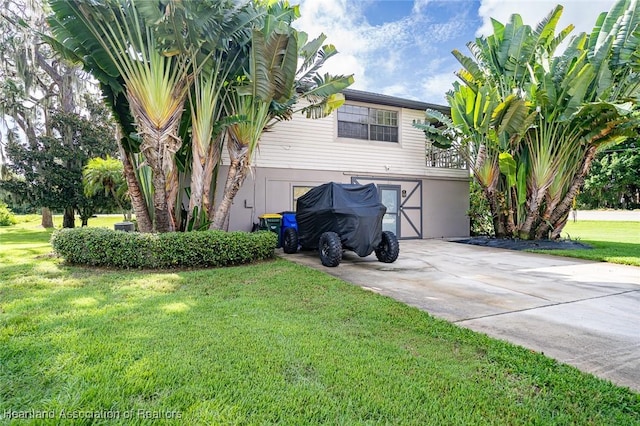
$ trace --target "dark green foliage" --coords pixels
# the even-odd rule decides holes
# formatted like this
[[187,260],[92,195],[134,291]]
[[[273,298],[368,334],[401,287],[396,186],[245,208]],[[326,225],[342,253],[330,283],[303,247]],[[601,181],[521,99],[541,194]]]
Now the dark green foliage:
[[611,208],[635,209],[640,208],[640,141],[633,140],[614,148],[600,153],[594,162],[581,192],[578,197],[578,208],[587,209]]
[[67,263],[94,266],[101,266],[121,268],[152,268],[217,267],[242,264],[273,257],[278,235],[271,232],[259,232],[255,233],[237,232],[211,231],[184,233],[147,234],[143,233],[115,231],[107,228],[60,229],[52,235],[51,243],[55,253],[64,258]]
[[90,217],[95,211],[95,207],[107,207],[106,203],[97,205],[104,197],[91,200],[83,194],[82,177],[82,168],[90,158],[116,153],[116,143],[105,109],[90,103],[91,117],[86,118],[77,114],[65,113],[59,110],[51,112],[50,121],[53,131],[51,136],[41,136],[24,144],[21,140],[10,141],[7,145],[7,155],[10,161],[9,168],[15,175],[23,178],[3,181],[0,185],[5,190],[27,200],[33,205],[47,206],[58,211],[69,209],[78,212],[84,217]]
[[490,208],[486,198],[480,186],[476,180],[472,180],[470,184],[470,206],[467,213],[470,219],[470,231],[471,235],[476,236],[482,235],[491,236],[495,235],[493,226],[493,222]]

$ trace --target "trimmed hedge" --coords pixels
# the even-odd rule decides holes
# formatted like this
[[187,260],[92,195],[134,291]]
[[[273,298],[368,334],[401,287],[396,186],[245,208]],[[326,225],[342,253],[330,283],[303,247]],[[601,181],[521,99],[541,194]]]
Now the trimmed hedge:
[[253,233],[241,232],[207,231],[182,233],[180,232],[156,234],[117,231],[105,228],[75,228],[58,230],[52,235],[51,242],[54,252],[68,263],[73,264],[122,268],[165,268],[188,267],[218,267],[242,264],[273,257],[278,237],[274,232],[262,231]]

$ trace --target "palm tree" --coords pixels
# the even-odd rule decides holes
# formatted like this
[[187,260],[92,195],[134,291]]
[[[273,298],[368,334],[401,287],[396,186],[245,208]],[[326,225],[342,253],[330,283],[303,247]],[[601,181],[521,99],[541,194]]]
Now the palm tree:
[[[101,83],[103,92],[123,130],[121,144],[126,153],[125,170],[136,214],[143,206],[133,181],[135,166],[133,154],[140,151],[152,172],[154,209],[154,229],[158,231],[175,230],[177,226],[175,210],[184,177],[190,175],[190,185],[184,192],[190,197],[186,220],[188,229],[197,229],[210,220],[219,229],[227,218],[231,202],[245,179],[262,132],[277,120],[290,118],[298,98],[305,98],[310,104],[301,110],[311,117],[324,116],[343,102],[339,91],[351,84],[352,77],[320,75],[318,71],[324,61],[336,53],[334,46],[322,46],[324,36],[308,42],[306,35],[291,28],[291,22],[299,16],[298,7],[271,1],[237,2],[232,0],[191,2],[172,0],[158,3],[130,0],[95,1],[77,0],[50,0],[54,15],[50,20],[56,38],[50,41],[70,59],[81,62]],[[233,159],[221,204],[214,209],[212,194],[225,136]],[[298,53],[304,62],[296,74]]]
[[623,0],[607,14],[603,14],[591,35],[581,34],[575,37],[561,55],[555,56],[556,49],[572,30],[572,25],[555,34],[555,29],[563,8],[558,5],[533,31],[517,14],[505,25],[493,20],[494,34],[468,44],[472,58],[454,50],[454,55],[464,67],[458,74],[461,80],[447,96],[451,109],[451,119],[433,112],[427,112],[428,119],[445,124],[438,128],[428,122],[415,124],[442,147],[455,147],[468,158],[472,173],[481,186],[492,210],[496,235],[528,239],[557,238],[566,222],[571,205],[598,150],[622,142],[638,122],[626,97],[637,93],[637,74],[630,75],[619,53],[637,49],[639,40],[621,35],[620,27],[624,21],[625,33],[638,28],[638,7]]
[[107,196],[111,196],[114,200],[125,217],[128,220],[123,203],[128,198],[127,185],[124,176],[124,167],[122,162],[109,156],[105,159],[98,157],[90,159],[87,164],[83,169],[83,184],[84,192],[87,197],[91,197],[102,191]]
[[[299,110],[310,118],[325,117],[344,102],[344,97],[340,92],[354,82],[352,76],[341,76],[321,75],[319,71],[325,61],[338,53],[332,45],[323,45],[325,35],[309,41],[306,33],[296,31],[290,23],[299,16],[297,7],[290,7],[286,4],[271,4],[262,28],[253,30],[249,58],[248,72],[236,80],[230,89],[228,99],[224,106],[230,123],[226,127],[226,139],[230,162],[222,199],[214,213],[211,222],[210,229],[223,229],[227,223],[232,201],[244,182],[250,170],[253,157],[264,131],[278,121],[290,119],[299,100],[304,98],[306,105]],[[302,60],[298,68],[298,58]]]
[[173,211],[175,200],[171,198],[170,188],[176,184],[177,172],[174,166],[173,155],[180,149],[182,142],[177,134],[188,90],[188,66],[181,56],[162,55],[152,31],[150,18],[163,19],[162,11],[153,7],[139,8],[148,14],[142,17],[135,0],[118,2],[93,2],[89,4],[81,0],[52,0],[51,5],[57,18],[49,21],[54,25],[54,33],[75,37],[75,49],[78,57],[88,60],[81,54],[91,52],[86,67],[103,67],[97,78],[110,73],[114,87],[113,77],[121,77],[124,88],[120,88],[127,100],[141,140],[139,148],[151,170],[154,190],[154,231],[163,232],[175,230],[176,226]]

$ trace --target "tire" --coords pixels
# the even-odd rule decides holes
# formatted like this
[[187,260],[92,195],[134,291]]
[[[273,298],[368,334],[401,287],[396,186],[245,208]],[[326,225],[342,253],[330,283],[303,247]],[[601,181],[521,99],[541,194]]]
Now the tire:
[[378,246],[375,250],[376,257],[380,262],[387,263],[392,263],[398,258],[399,252],[399,244],[398,240],[396,236],[393,232],[389,231],[383,231],[382,236],[382,240]]
[[320,258],[323,265],[329,267],[334,267],[338,266],[342,259],[342,248],[340,236],[333,232],[324,232],[319,239],[319,248]]
[[289,227],[284,230],[283,237],[282,245],[284,253],[291,254],[295,254],[298,250],[298,235],[296,229],[292,227]]

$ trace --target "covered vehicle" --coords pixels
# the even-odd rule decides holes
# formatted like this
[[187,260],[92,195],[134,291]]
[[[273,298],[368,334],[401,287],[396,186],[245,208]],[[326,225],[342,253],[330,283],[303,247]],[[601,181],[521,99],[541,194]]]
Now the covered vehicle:
[[362,258],[375,251],[379,261],[390,263],[397,259],[399,252],[399,245],[395,234],[389,231],[382,231],[382,220],[387,208],[381,203],[377,189],[374,184],[363,185],[349,184],[340,184],[332,182],[314,188],[298,199],[296,215],[297,231],[291,227],[283,230],[282,246],[286,253],[296,253],[299,244],[303,249],[319,249],[322,263],[326,266],[336,266],[341,262],[343,250],[352,250]]

